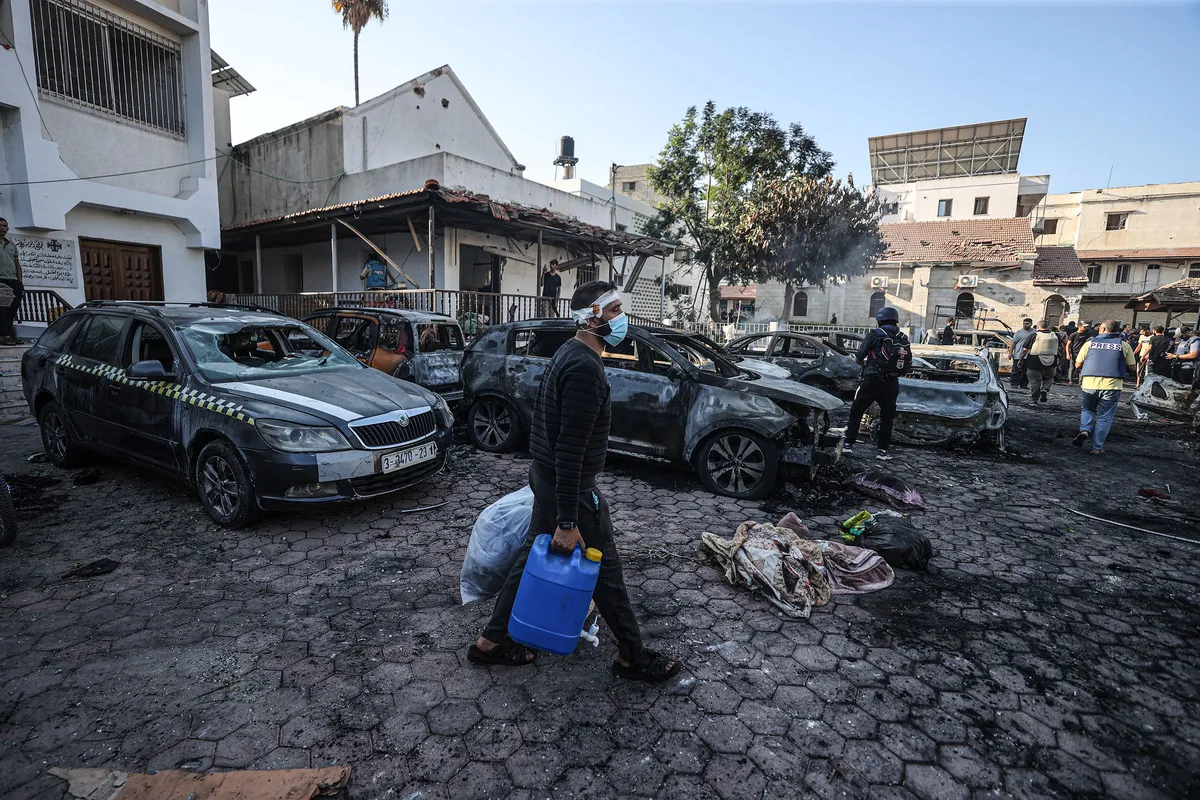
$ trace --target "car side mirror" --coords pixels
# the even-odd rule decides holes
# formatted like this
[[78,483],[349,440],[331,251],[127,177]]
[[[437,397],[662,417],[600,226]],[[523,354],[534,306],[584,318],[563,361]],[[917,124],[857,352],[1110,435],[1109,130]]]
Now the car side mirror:
[[127,377],[132,380],[161,380],[170,377],[161,362],[157,360],[145,360],[134,363],[127,372]]

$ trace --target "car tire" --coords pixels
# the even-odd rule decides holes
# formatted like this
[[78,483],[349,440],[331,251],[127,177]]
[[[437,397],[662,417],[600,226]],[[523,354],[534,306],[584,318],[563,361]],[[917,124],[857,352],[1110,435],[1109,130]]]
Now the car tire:
[[79,465],[83,459],[83,448],[75,438],[62,407],[55,401],[50,401],[43,407],[38,417],[44,451],[48,461],[60,468],[69,468]]
[[774,443],[755,433],[742,429],[728,429],[709,436],[698,450],[695,459],[695,469],[705,488],[719,495],[740,499],[755,500],[765,498],[776,486],[780,468],[778,449]]
[[203,448],[196,462],[195,480],[200,501],[206,512],[215,523],[227,528],[242,528],[250,524],[257,518],[259,510],[254,490],[247,471],[240,456],[230,444],[222,440],[211,442]]
[[496,397],[484,397],[473,403],[468,414],[467,425],[471,440],[475,447],[486,452],[499,453],[513,452],[521,446],[523,439],[522,423],[518,413],[510,402]]

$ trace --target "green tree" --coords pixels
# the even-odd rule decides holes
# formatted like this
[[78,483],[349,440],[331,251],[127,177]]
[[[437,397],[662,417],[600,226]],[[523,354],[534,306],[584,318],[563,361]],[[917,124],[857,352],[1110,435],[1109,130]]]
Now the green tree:
[[785,283],[785,318],[789,315],[794,289],[798,285],[820,286],[830,279],[844,279],[862,275],[886,250],[879,228],[881,208],[877,197],[859,192],[850,175],[845,183],[828,176],[818,179],[805,176],[791,176],[757,183],[752,191],[735,226],[726,259],[739,264],[753,265],[757,280],[773,280]]
[[771,180],[797,177],[824,178],[832,170],[833,160],[798,123],[782,129],[772,115],[740,107],[719,111],[711,100],[700,110],[691,106],[681,122],[672,127],[657,164],[648,171],[649,182],[664,199],[648,233],[683,237],[693,247],[695,265],[702,271],[707,283],[709,317],[717,320],[720,282],[750,282],[759,276],[755,264],[744,260],[734,240],[737,226],[756,196],[756,186]]
[[333,10],[341,15],[344,27],[353,30],[354,87],[355,91],[355,105],[359,104],[360,100],[359,81],[359,37],[362,30],[371,19],[377,19],[382,23],[388,17],[388,9],[386,0],[331,0]]

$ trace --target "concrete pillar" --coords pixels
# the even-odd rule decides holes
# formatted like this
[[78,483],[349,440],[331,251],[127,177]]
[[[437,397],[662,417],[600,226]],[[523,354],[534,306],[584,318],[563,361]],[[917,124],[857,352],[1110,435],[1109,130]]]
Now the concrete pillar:
[[338,279],[338,257],[337,226],[335,223],[330,223],[331,276],[332,278],[331,284],[333,293],[339,292]]

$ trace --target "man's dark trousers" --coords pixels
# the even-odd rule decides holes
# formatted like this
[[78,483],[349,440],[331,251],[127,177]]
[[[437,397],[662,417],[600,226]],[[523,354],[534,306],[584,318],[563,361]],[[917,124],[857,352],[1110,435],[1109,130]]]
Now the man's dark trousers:
[[9,287],[13,294],[12,304],[6,307],[0,301],[0,338],[9,337],[16,337],[14,326],[24,292],[23,284],[15,279],[0,279],[0,283]]
[[[623,577],[622,567],[616,548],[607,500],[593,487],[581,490],[576,523],[586,547],[598,549],[603,553],[598,581],[593,596],[597,608],[617,640],[621,659],[631,661],[642,654],[643,644],[638,623],[633,611]],[[510,571],[498,596],[492,616],[482,636],[492,642],[502,642],[508,639],[508,625],[518,588],[534,537],[541,533],[553,534],[557,527],[557,508],[553,470],[536,462],[530,468],[530,485],[534,493],[533,513],[528,540]]]
[[880,424],[877,443],[880,450],[887,450],[890,446],[899,389],[898,379],[875,376],[862,378],[851,405],[846,440],[849,445],[857,441],[862,416],[873,403],[878,403],[880,411]]

